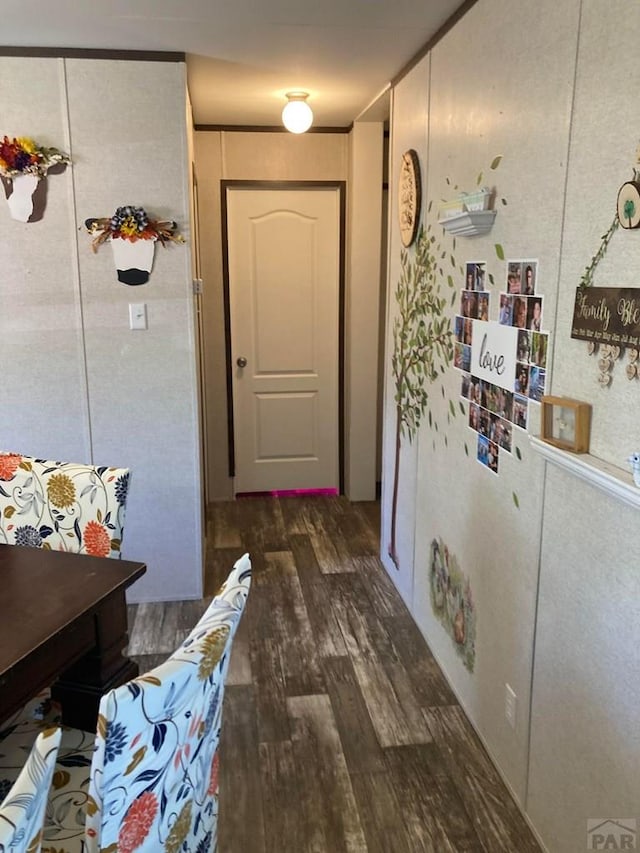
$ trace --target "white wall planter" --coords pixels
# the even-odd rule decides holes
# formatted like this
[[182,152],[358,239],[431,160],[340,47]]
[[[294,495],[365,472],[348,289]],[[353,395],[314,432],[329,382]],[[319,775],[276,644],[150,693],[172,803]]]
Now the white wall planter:
[[140,239],[135,241],[114,237],[110,241],[117,273],[118,281],[128,285],[139,285],[148,282],[153,263],[156,239]]
[[468,236],[466,237],[479,236],[488,233],[492,228],[497,212],[494,210],[483,210],[479,211],[465,211],[459,214],[439,219],[439,223],[446,231],[454,236]]
[[11,179],[12,191],[8,197],[7,202],[10,212],[11,217],[15,220],[23,222],[28,222],[33,212],[33,195],[39,183],[41,176],[33,173],[17,174]]

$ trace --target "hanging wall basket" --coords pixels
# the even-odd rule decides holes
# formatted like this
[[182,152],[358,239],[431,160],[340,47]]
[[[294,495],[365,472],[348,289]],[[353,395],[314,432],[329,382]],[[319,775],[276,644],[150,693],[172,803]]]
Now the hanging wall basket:
[[168,242],[185,242],[177,232],[177,225],[174,221],[150,219],[143,208],[129,205],[119,207],[111,218],[92,218],[85,220],[85,226],[91,235],[95,235],[92,245],[94,253],[104,241],[110,240],[118,281],[124,284],[134,286],[147,283],[153,266],[155,244],[159,241],[164,245]]

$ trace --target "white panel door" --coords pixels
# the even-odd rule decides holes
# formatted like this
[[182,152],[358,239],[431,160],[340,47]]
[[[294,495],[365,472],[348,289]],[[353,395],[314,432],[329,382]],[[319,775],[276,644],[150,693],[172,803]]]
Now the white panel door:
[[339,189],[264,190],[229,187],[227,191],[229,281],[235,453],[236,468],[235,493],[296,489],[339,488],[339,433],[338,418],[340,226]]

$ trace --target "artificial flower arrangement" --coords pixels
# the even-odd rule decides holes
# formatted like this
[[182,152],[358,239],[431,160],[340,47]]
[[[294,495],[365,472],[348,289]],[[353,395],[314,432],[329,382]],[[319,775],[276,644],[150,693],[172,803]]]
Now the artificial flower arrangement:
[[92,243],[92,248],[95,253],[101,244],[110,239],[122,239],[134,242],[140,240],[159,240],[163,245],[169,242],[184,242],[184,238],[176,233],[177,225],[174,221],[149,219],[148,215],[144,208],[129,205],[118,207],[111,218],[94,218],[85,220],[85,224],[90,234],[97,234]]
[[102,243],[110,240],[116,267],[118,282],[129,285],[138,285],[147,283],[152,268],[155,243],[158,241],[165,245],[169,242],[185,243],[183,237],[177,233],[177,225],[174,221],[150,219],[144,208],[129,205],[118,207],[111,218],[93,218],[85,220],[85,225],[91,235],[96,235],[92,243],[94,253]]
[[41,177],[45,176],[49,168],[58,164],[67,164],[71,162],[69,156],[55,148],[38,145],[34,140],[28,137],[21,137],[10,139],[5,135],[0,145],[0,173],[3,177],[11,179],[19,175],[28,174],[33,174]]

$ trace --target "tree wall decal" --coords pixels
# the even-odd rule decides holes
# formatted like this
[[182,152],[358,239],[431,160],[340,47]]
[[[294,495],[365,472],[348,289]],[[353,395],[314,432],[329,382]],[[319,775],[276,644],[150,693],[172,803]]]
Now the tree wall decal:
[[[450,318],[444,315],[448,300],[441,294],[441,284],[444,274],[435,255],[441,251],[435,237],[429,235],[430,225],[426,232],[421,226],[415,244],[415,253],[412,259],[410,251],[402,249],[400,257],[402,271],[394,293],[398,311],[393,326],[393,341],[392,370],[395,387],[394,396],[396,415],[394,468],[389,555],[395,566],[399,568],[396,544],[396,533],[400,454],[403,440],[413,441],[427,408],[429,397],[429,387],[452,361],[454,351]],[[453,286],[452,278],[448,276],[449,287]]]

